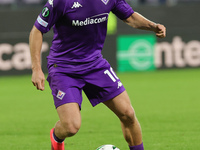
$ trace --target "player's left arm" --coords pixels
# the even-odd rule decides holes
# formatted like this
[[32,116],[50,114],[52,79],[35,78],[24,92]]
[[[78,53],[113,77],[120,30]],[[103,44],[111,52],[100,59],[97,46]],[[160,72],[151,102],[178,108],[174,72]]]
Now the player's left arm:
[[153,31],[155,32],[157,37],[162,38],[166,37],[166,30],[165,26],[161,24],[157,24],[149,20],[140,14],[136,12],[134,12],[130,17],[124,20],[124,22],[131,26],[132,27],[138,29]]

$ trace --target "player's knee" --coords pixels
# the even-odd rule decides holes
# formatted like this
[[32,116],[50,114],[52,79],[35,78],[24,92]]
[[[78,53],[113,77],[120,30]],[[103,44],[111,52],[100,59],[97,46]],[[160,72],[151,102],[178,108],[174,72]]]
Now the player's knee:
[[136,117],[135,116],[135,112],[133,108],[131,107],[127,109],[122,113],[122,114],[120,118],[121,121],[126,124],[134,124]]
[[64,132],[66,133],[64,133],[66,137],[70,137],[73,136],[79,131],[80,127],[80,123],[65,123],[64,126],[65,131]]
[[74,126],[70,126],[72,127],[69,127],[67,132],[68,136],[68,137],[73,136],[79,131],[80,127]]

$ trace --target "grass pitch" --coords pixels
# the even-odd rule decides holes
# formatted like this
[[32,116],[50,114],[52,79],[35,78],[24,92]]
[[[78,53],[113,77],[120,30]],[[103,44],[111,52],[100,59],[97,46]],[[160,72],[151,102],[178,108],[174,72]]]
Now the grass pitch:
[[[140,123],[142,127],[144,145],[146,150],[196,150],[200,149],[200,101],[200,69],[186,69],[182,70],[168,70],[152,72],[130,73],[117,73],[128,92]],[[54,125],[58,118],[56,111],[54,107],[50,89],[47,82],[45,92],[37,91],[31,82],[31,75],[26,76],[10,77],[0,77],[0,149],[5,150],[50,150],[49,131]],[[82,114],[82,125],[80,130],[77,135],[65,141],[67,150],[94,150],[99,146],[105,144],[114,144],[122,150],[129,150],[123,137],[119,121],[112,112],[110,112],[102,103],[93,109],[85,96],[84,97],[81,114]]]

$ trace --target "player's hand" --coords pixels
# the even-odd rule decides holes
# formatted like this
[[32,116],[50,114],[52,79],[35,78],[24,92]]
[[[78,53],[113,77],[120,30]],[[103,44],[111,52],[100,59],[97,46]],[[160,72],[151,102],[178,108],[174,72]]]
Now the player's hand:
[[155,32],[157,37],[162,38],[166,37],[166,30],[165,26],[160,24],[156,24]]
[[43,91],[44,90],[45,82],[45,77],[43,72],[41,71],[43,70],[33,70],[32,75],[32,82],[35,87],[39,90]]

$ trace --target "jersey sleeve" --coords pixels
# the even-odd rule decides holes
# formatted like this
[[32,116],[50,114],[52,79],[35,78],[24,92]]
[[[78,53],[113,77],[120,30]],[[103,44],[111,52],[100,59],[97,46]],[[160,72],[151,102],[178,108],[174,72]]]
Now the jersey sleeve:
[[44,6],[40,14],[38,15],[37,20],[36,20],[34,25],[35,25],[37,29],[41,31],[43,33],[44,33],[48,32],[51,28],[56,22],[63,14],[64,8],[65,8],[65,4],[64,4],[63,0],[48,0],[48,1]]
[[117,1],[114,8],[113,7],[112,11],[116,16],[122,20],[126,19],[131,16],[134,12],[130,5],[124,0],[117,0]]

